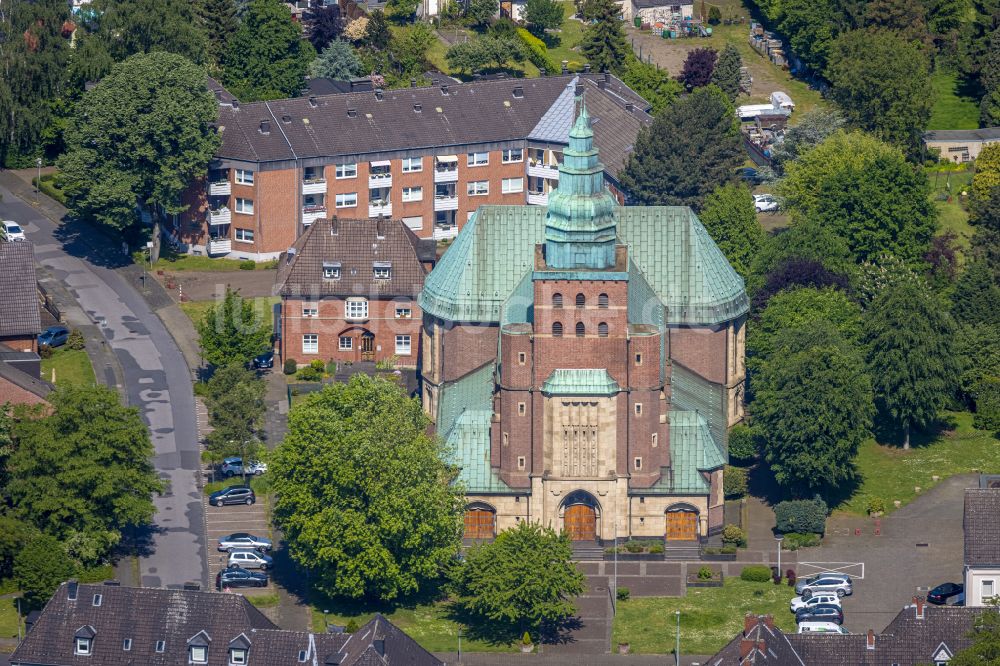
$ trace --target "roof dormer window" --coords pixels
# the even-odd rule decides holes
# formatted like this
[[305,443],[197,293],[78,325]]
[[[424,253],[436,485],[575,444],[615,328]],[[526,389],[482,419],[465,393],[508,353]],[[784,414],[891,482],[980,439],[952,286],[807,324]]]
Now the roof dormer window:
[[323,279],[328,280],[339,280],[341,277],[341,262],[324,261],[322,269],[323,273]]
[[373,262],[373,275],[375,279],[379,279],[386,280],[391,279],[391,262]]
[[74,635],[74,654],[82,656],[91,656],[93,648],[93,641],[96,635],[95,629],[89,625],[84,625],[77,630]]
[[189,652],[190,662],[193,664],[204,664],[208,662],[207,655],[208,648],[204,646],[195,646],[193,645],[189,647]]
[[75,640],[75,655],[90,656],[92,648],[92,639],[77,637]]
[[230,648],[230,664],[233,666],[241,666],[247,664],[247,656],[248,650],[244,648]]

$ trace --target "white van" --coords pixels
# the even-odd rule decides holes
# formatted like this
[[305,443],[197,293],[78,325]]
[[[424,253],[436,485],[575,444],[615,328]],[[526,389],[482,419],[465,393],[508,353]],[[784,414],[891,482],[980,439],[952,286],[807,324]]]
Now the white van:
[[850,633],[847,629],[832,622],[803,622],[798,625],[798,634],[806,633],[829,634],[842,634],[846,635]]
[[233,549],[230,553],[228,561],[228,566],[238,566],[247,569],[253,569],[268,570],[272,565],[272,558],[253,549]]

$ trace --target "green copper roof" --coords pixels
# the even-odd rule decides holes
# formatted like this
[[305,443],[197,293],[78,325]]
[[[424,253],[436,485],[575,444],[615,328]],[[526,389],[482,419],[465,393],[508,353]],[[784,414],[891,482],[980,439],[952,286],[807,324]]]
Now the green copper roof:
[[728,425],[726,421],[726,393],[720,385],[702,378],[674,360],[671,369],[671,403],[675,409],[699,413],[706,422],[712,434],[714,440],[722,446],[724,451],[728,451]]
[[619,392],[620,388],[618,384],[609,374],[606,369],[555,369],[545,381],[542,386],[542,392],[549,395],[561,395],[610,396]]
[[670,444],[671,468],[662,468],[662,477],[653,487],[632,490],[630,494],[704,494],[709,492],[710,484],[702,474],[722,467],[726,461],[725,454],[714,440],[707,423],[703,417],[695,411],[670,411]]

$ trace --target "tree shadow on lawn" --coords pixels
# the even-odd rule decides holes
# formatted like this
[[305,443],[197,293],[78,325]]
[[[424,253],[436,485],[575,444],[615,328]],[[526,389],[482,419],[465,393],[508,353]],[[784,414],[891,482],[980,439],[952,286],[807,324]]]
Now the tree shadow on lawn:
[[[923,448],[932,444],[957,429],[957,421],[952,415],[943,415],[927,427],[919,430],[911,430],[910,437],[910,443],[911,449]],[[887,420],[878,420],[873,429],[874,438],[879,445],[897,448],[903,451],[904,437],[903,430]]]
[[[468,638],[496,646],[508,646],[521,641],[525,628],[510,626],[481,616],[472,612],[460,601],[454,601],[447,604],[445,614],[448,619],[465,627]],[[571,633],[583,627],[583,622],[579,617],[573,616],[556,623],[544,625],[540,628],[527,630],[535,642],[548,645],[564,644],[576,642]]]
[[[773,471],[766,461],[762,459],[750,469],[748,479],[748,494],[760,499],[767,505],[771,507],[782,501],[794,499],[810,499],[816,494],[803,493],[799,496],[795,496],[777,484]],[[823,490],[820,495],[831,509],[841,506],[857,493],[861,486],[863,479],[856,468],[851,477],[838,487],[830,487]]]

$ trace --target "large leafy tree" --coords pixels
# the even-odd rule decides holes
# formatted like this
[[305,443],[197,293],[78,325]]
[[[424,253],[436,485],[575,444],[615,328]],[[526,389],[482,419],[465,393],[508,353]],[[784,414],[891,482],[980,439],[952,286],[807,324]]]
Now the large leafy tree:
[[763,365],[755,384],[755,398],[752,409],[756,430],[763,435],[763,452],[779,485],[794,497],[806,497],[835,490],[854,478],[854,458],[861,443],[869,433],[874,412],[871,384],[861,354],[841,337],[833,325],[819,320],[808,326],[785,331],[780,338],[775,352]]
[[800,116],[796,124],[786,129],[783,141],[775,145],[772,152],[772,161],[771,168],[779,175],[783,175],[785,164],[796,159],[821,143],[832,134],[844,127],[846,121],[841,113],[833,108],[817,108],[807,112]]
[[952,314],[959,323],[968,324],[987,324],[1000,327],[1000,288],[994,275],[984,260],[969,263],[956,285],[952,298]]
[[919,154],[922,132],[927,127],[934,98],[934,92],[930,82],[927,57],[919,48],[895,33],[886,31],[849,31],[839,37],[833,45],[826,74],[832,85],[831,94],[849,121],[855,126],[871,132],[880,139],[898,146],[911,155]]
[[224,298],[209,309],[198,324],[199,341],[203,357],[211,364],[217,367],[232,365],[245,365],[258,355],[264,352],[269,344],[270,332],[263,324],[263,316],[255,311],[253,301],[242,298],[238,292],[227,287]]
[[722,52],[712,73],[711,81],[721,88],[729,97],[731,101],[735,101],[739,94],[742,62],[739,50],[732,44],[727,44]]
[[880,418],[902,430],[904,448],[909,448],[911,431],[932,423],[955,389],[960,374],[951,341],[955,327],[946,307],[918,280],[901,280],[890,284],[872,303],[866,318],[864,338],[868,350],[868,367],[872,377]]
[[[322,51],[334,40],[341,39],[346,23],[339,6],[336,2],[322,3],[317,0],[313,0],[309,8],[303,16],[309,41],[317,52]],[[405,11],[396,6],[397,11]]]
[[439,578],[458,552],[462,531],[462,495],[450,482],[454,474],[444,462],[441,443],[427,433],[428,422],[418,401],[409,399],[393,381],[356,374],[348,383],[335,384],[309,396],[289,414],[289,433],[272,455],[270,472],[276,496],[275,519],[285,534],[291,559],[311,572],[311,582],[328,596],[390,600],[420,592],[427,582]]
[[621,182],[635,201],[643,205],[691,205],[699,208],[705,196],[716,186],[735,179],[735,171],[744,159],[736,120],[731,103],[718,87],[710,85],[698,89],[665,109],[649,127],[641,129],[628,162],[620,175]]
[[788,35],[791,49],[809,68],[818,73],[825,70],[831,47],[834,40],[839,32],[837,21],[833,19],[838,13],[834,6],[836,0],[780,0],[780,19],[779,28],[784,34]]
[[204,70],[178,55],[163,52],[136,55],[121,63],[77,104],[73,120],[66,132],[67,152],[59,160],[71,209],[76,213],[117,229],[125,228],[134,222],[136,206],[160,207],[167,213],[179,213],[186,209],[180,198],[193,178],[203,174],[220,141],[213,125],[218,115],[218,105],[206,88]]
[[497,0],[470,0],[466,7],[465,16],[477,30],[484,31],[490,24],[498,13],[499,9],[499,4]]
[[707,196],[699,216],[700,220],[735,270],[745,279],[749,275],[752,262],[759,251],[764,240],[764,232],[758,221],[752,196],[749,189],[743,184],[729,183],[718,187]]
[[508,62],[521,63],[527,58],[526,46],[520,40],[512,37],[488,35],[472,41],[456,43],[447,50],[446,57],[451,68],[472,73],[488,68],[501,68]]
[[562,5],[554,0],[527,0],[525,11],[525,21],[529,30],[538,37],[543,37],[546,30],[556,30],[560,28],[564,20]]
[[718,57],[718,53],[715,49],[707,48],[696,48],[689,52],[683,64],[681,72],[678,77],[679,81],[689,90],[707,85],[711,82]]
[[970,631],[971,644],[966,648],[957,652],[949,662],[949,666],[984,666],[990,664],[1000,663],[1000,610],[995,604],[991,607],[986,609],[976,617],[971,633]]
[[68,4],[61,0],[40,0],[36,2],[0,3],[0,164],[12,164],[14,155],[30,152],[52,120],[54,103],[63,91],[70,52],[67,36],[63,34],[63,26],[69,15]]
[[622,78],[623,82],[649,102],[651,106],[651,113],[656,116],[676,100],[683,91],[681,84],[671,77],[668,72],[652,64],[644,63],[633,57],[628,59]]
[[793,260],[802,260],[815,262],[833,273],[844,275],[849,274],[855,267],[847,242],[832,229],[813,220],[807,218],[797,220],[786,230],[776,234],[766,236],[764,244],[752,263],[750,279],[748,281],[748,290],[756,296],[759,291],[764,288],[769,274],[784,263]]
[[324,77],[336,80],[346,80],[359,75],[362,71],[362,65],[353,48],[349,43],[338,39],[331,41],[310,66],[309,74],[313,77]]
[[237,8],[234,0],[198,0],[196,10],[204,32],[207,38],[207,60],[216,68],[221,67],[231,39],[239,28],[239,21],[237,17]]
[[469,550],[464,561],[453,574],[453,586],[463,609],[494,627],[507,637],[519,636],[521,632],[549,630],[576,613],[571,599],[583,593],[585,579],[573,563],[571,543],[567,535],[532,522],[522,521],[515,527],[500,532],[493,543],[479,544]]
[[1000,185],[1000,144],[993,143],[983,147],[975,163],[975,172],[971,183],[974,206],[974,218],[979,218],[979,209],[985,201],[989,200]]
[[870,0],[864,8],[863,21],[865,26],[880,30],[894,31],[905,41],[929,48],[930,44],[927,21],[927,5],[923,2],[914,2],[910,0]]
[[67,555],[65,544],[55,537],[44,534],[34,534],[26,542],[16,556],[13,569],[14,579],[18,587],[23,593],[23,610],[37,610],[43,608],[58,586],[74,575],[76,568],[73,562]]
[[115,62],[122,61],[135,54],[164,51],[181,55],[194,63],[205,62],[207,44],[206,25],[200,18],[197,5],[189,0],[94,0],[94,8],[99,14],[99,27],[94,36]]
[[148,430],[136,408],[123,406],[117,393],[105,387],[71,387],[58,389],[49,396],[52,414],[38,413],[15,426],[16,449],[9,461],[10,477],[6,490],[15,516],[33,525],[41,531],[60,539],[67,552],[84,563],[92,564],[106,557],[119,541],[124,528],[149,524],[154,512],[151,494],[164,490],[150,462],[153,451]]
[[581,52],[586,56],[594,70],[621,73],[632,51],[627,42],[620,18],[621,8],[614,0],[588,0],[587,11],[592,23],[585,28],[580,48]]
[[[961,62],[963,70],[967,75],[977,78],[981,75],[986,60],[988,56],[991,36],[1000,26],[1000,0],[973,0],[972,4],[974,9],[972,20],[967,22],[961,39],[962,51],[962,57]],[[959,20],[964,20],[968,10],[967,5],[963,5]]]
[[814,148],[786,166],[786,177],[778,187],[789,210],[832,230],[846,241],[853,256],[859,262],[888,251],[910,263],[922,259],[936,228],[936,210],[929,199],[929,184],[925,174],[908,163],[900,151],[860,132],[838,131]]
[[286,6],[278,0],[252,0],[243,16],[241,26],[231,40],[225,61],[224,80],[230,91],[243,101],[254,101],[298,96],[304,87],[304,78],[310,64],[317,54],[309,42],[302,39],[301,28],[292,18]]
[[259,443],[266,410],[264,399],[266,388],[264,382],[242,364],[233,364],[217,369],[207,384],[207,406],[212,432],[206,437],[208,447],[219,458],[229,455],[239,455],[246,459],[253,459],[261,448]]

